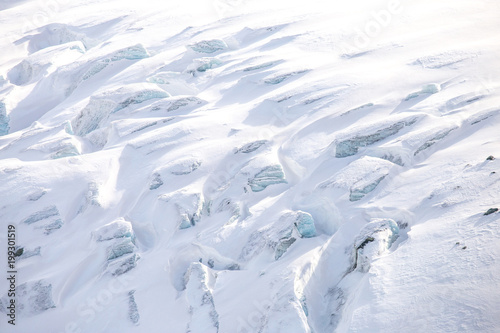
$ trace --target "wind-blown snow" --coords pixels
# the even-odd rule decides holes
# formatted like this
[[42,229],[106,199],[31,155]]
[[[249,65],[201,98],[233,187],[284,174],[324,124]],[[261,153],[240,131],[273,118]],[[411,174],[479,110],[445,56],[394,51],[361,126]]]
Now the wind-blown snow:
[[0,246],[0,266],[6,268],[7,225],[16,225],[17,315],[15,327],[7,323],[8,280],[0,279],[0,332],[21,332],[321,333],[332,332],[500,332],[500,157],[500,46],[498,40],[500,3],[488,0],[398,1],[366,0],[351,2],[331,1],[193,0],[183,1],[0,1]]

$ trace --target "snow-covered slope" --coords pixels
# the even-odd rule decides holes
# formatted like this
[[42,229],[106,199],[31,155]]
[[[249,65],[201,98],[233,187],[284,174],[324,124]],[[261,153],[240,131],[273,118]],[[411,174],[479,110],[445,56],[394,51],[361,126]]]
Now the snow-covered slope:
[[[500,85],[499,2],[490,0],[326,1],[174,1],[15,0],[0,2],[0,265],[7,275],[7,226],[16,228],[16,326],[5,313],[0,316],[0,332],[188,332],[192,333],[231,332],[289,333],[318,332],[500,332],[500,213],[490,209],[500,206],[500,139]],[[8,312],[10,281],[0,279],[0,312]]]

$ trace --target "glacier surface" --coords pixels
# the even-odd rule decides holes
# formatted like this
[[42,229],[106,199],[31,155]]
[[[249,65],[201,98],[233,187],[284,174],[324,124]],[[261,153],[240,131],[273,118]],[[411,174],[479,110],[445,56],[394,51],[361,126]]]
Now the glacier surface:
[[[15,226],[16,326],[7,323],[10,281],[0,278],[0,332],[249,333],[500,332],[500,223],[499,214],[500,85],[499,2],[485,0],[399,1],[361,0],[357,2],[233,0],[201,1],[25,0],[0,2],[0,245],[9,243],[8,225]],[[6,269],[9,260],[5,246],[0,252],[0,265]]]

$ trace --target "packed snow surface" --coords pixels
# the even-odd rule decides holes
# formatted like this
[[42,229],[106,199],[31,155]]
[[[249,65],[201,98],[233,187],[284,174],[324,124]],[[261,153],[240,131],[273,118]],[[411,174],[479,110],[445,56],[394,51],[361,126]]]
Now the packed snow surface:
[[0,11],[0,266],[7,275],[7,227],[16,227],[16,326],[8,324],[9,280],[0,278],[0,331],[24,333],[102,332],[239,333],[500,332],[500,79],[500,2],[491,0],[382,0],[334,1],[192,0],[183,1],[53,0],[1,0]]

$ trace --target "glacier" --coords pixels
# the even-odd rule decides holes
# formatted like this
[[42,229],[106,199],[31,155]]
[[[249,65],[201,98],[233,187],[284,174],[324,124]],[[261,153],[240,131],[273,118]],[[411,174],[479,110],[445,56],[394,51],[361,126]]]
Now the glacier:
[[1,102],[0,100],[0,136],[2,136],[8,134],[10,128],[9,125],[9,118],[6,111],[6,107],[2,100]]
[[355,136],[351,138],[340,141],[336,143],[335,156],[339,158],[342,158],[354,155],[358,152],[359,148],[368,146],[385,139],[397,133],[401,130],[406,126],[412,125],[417,119],[413,119],[408,121],[400,121],[378,130],[372,133],[364,135]]
[[[233,0],[175,2],[165,1],[16,0],[0,2],[0,245],[0,264],[7,275],[16,274],[16,326],[8,322],[10,280],[0,278],[0,332],[257,333],[500,332],[500,246],[500,179],[500,112],[499,3],[487,0],[398,1],[360,0],[356,2]],[[8,263],[15,258],[15,273],[8,273]]]
[[[38,280],[40,281],[26,282],[17,287],[18,296],[16,300],[19,313],[25,316],[33,316],[55,308],[56,306],[52,297],[52,285],[43,280]],[[0,312],[7,313],[7,307],[10,301],[7,294],[0,299]]]
[[280,165],[273,165],[266,167],[260,171],[251,179],[249,179],[248,183],[253,191],[256,192],[263,191],[267,187],[274,184],[287,183],[284,173]]
[[102,226],[92,232],[92,236],[99,242],[115,239],[129,238],[132,240],[135,238],[131,223],[126,221],[122,218]]
[[227,47],[226,43],[222,40],[216,39],[212,39],[214,40],[204,40],[193,44],[188,46],[194,51],[200,53],[213,53],[218,51],[225,50]]

